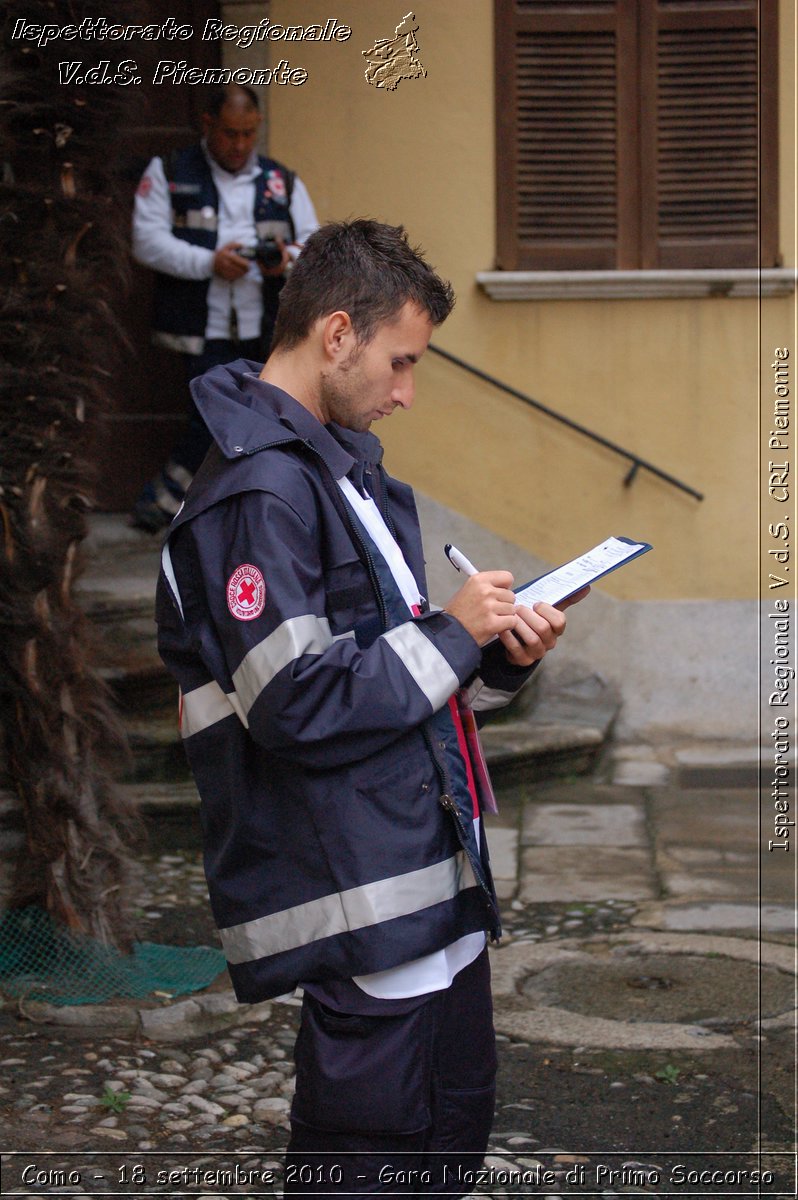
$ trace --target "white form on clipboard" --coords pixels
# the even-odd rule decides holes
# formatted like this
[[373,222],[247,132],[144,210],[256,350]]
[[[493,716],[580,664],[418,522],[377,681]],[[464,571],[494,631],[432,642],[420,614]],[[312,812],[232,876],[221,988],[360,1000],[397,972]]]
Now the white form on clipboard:
[[531,607],[535,602],[546,602],[554,606],[581,589],[652,549],[651,544],[632,541],[627,538],[610,537],[581,556],[539,577],[516,590],[516,604],[523,604]]

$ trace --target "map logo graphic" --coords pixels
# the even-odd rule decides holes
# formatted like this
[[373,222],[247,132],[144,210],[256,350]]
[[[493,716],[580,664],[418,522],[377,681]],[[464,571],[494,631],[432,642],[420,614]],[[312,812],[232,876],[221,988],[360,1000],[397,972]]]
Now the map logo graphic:
[[419,47],[416,35],[420,26],[413,12],[408,12],[396,28],[394,37],[377,39],[371,48],[362,52],[369,64],[365,71],[366,81],[372,86],[393,91],[403,79],[409,80],[426,77],[427,72],[418,58]]

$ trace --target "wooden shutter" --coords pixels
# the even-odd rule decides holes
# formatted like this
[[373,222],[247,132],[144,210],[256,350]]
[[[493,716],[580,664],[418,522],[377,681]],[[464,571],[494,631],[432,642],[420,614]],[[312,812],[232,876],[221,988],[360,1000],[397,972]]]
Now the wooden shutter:
[[616,0],[595,0],[584,3],[541,3],[534,0],[496,0],[496,72],[499,167],[497,175],[498,251],[500,268],[615,267],[617,258],[618,214],[617,179],[621,154],[617,129],[619,36]]
[[[629,269],[651,267],[751,266],[760,261],[772,266],[776,255],[776,0],[495,0],[497,133],[497,262],[504,269]],[[758,62],[769,64],[759,83]]]
[[662,0],[641,6],[641,133],[642,266],[664,268],[773,266],[776,259],[776,16],[774,0],[751,0],[734,3]]

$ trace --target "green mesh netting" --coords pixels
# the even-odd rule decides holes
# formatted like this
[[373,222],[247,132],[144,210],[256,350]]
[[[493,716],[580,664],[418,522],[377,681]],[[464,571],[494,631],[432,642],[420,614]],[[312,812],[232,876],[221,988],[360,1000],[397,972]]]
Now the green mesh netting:
[[7,912],[0,921],[0,991],[10,997],[45,1001],[57,1005],[93,1004],[117,998],[155,999],[187,994],[207,987],[225,967],[225,958],[220,950],[210,947],[176,947],[143,942],[135,943],[131,955],[125,955],[84,935],[76,935],[57,925],[45,911],[36,906]]

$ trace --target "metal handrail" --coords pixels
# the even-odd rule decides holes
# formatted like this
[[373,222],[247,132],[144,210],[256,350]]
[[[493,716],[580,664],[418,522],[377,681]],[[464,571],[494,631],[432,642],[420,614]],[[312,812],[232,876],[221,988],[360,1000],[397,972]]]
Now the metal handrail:
[[524,393],[435,345],[429,344],[429,350],[473,375],[541,412],[569,428],[587,437],[629,461],[631,465],[622,483],[626,487],[630,486],[641,467],[671,485],[685,492],[701,502],[705,496],[700,492],[630,451],[582,425],[566,417]]

